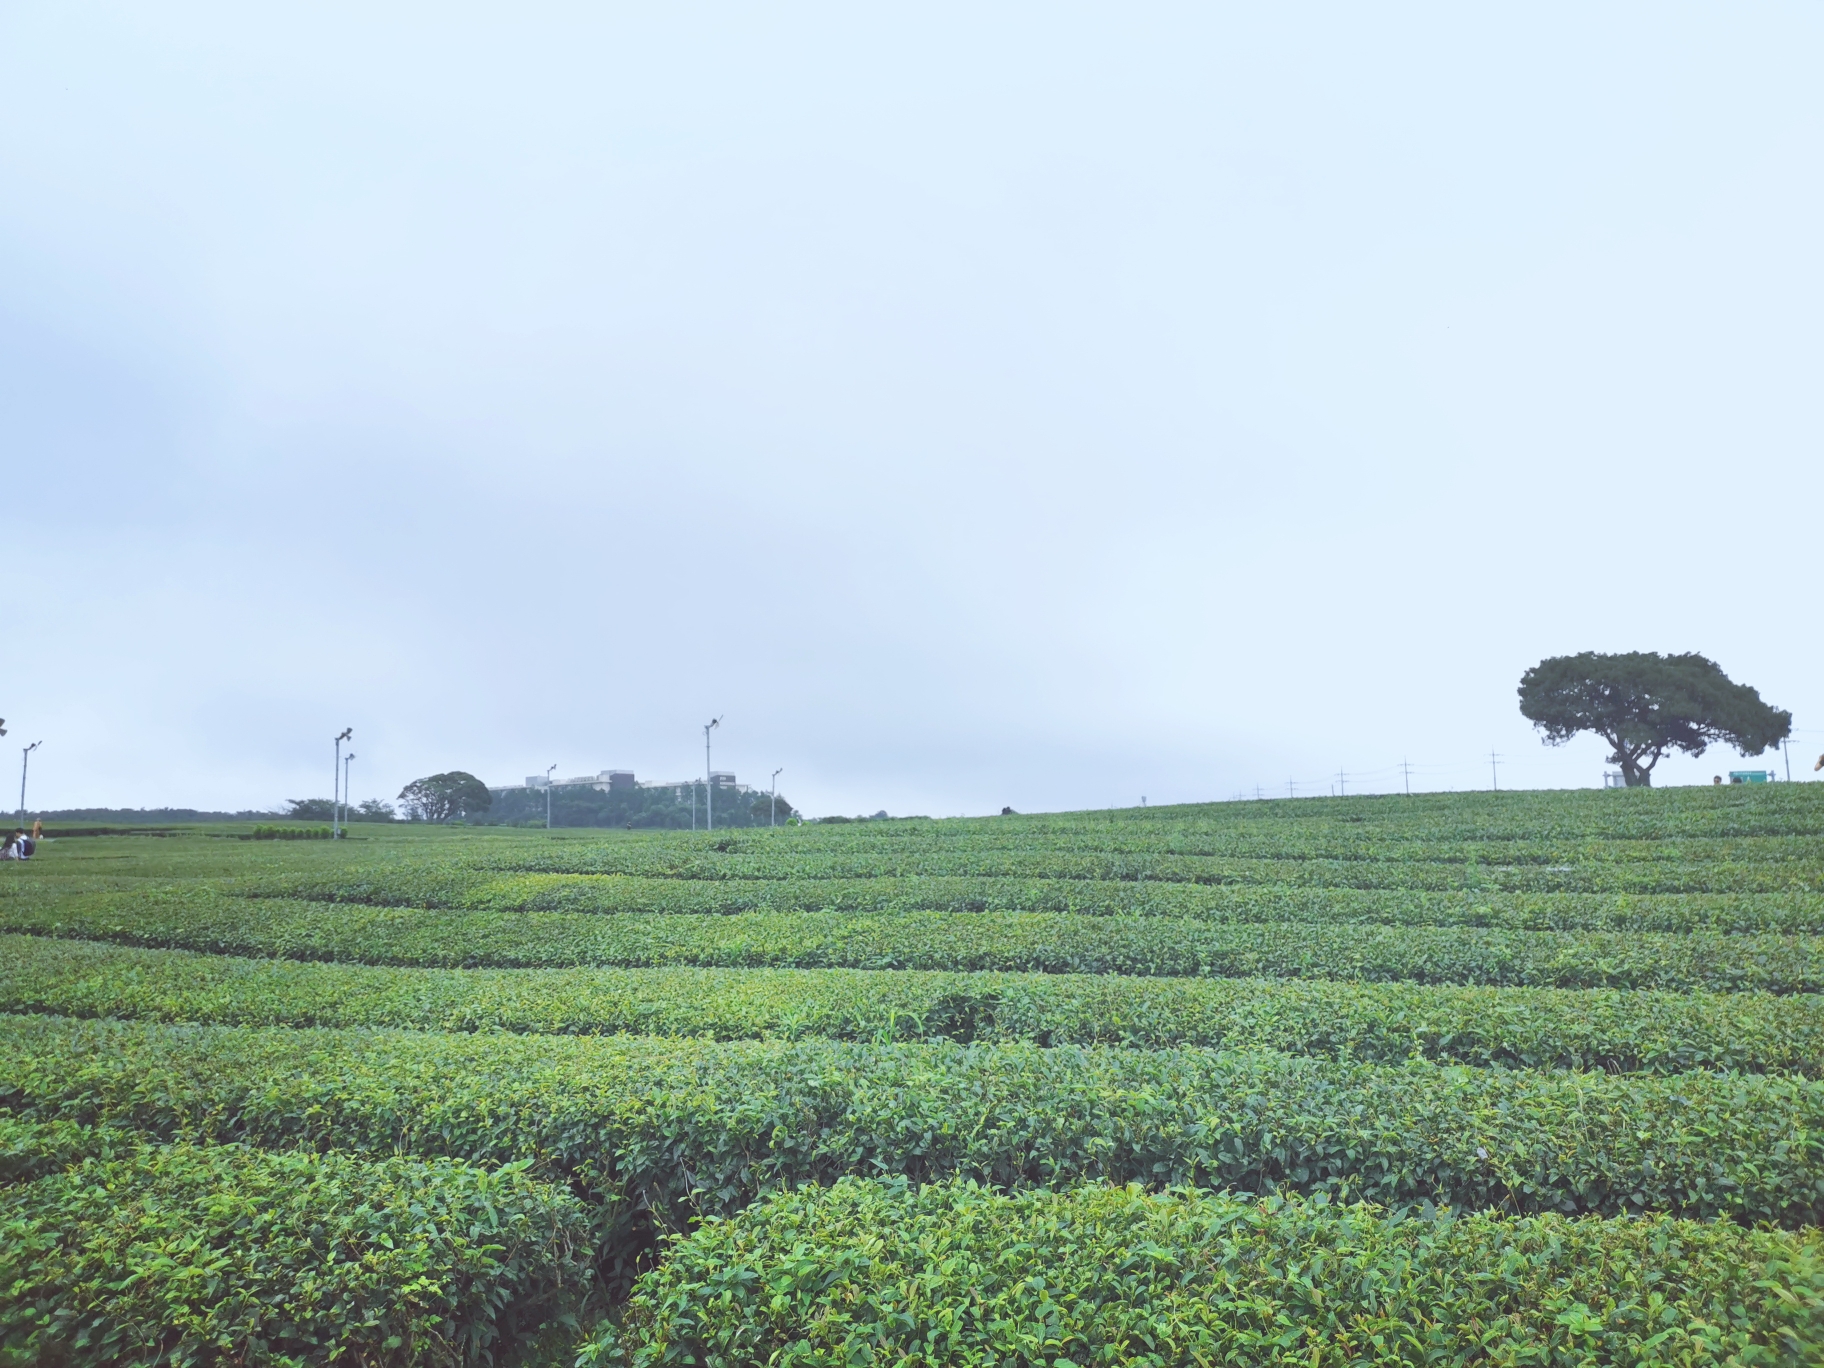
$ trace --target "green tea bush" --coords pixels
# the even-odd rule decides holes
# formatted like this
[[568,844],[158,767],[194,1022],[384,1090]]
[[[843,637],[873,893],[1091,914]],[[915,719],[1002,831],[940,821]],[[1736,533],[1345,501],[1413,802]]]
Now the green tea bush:
[[643,1278],[619,1321],[605,1325],[579,1358],[580,1367],[779,1363],[834,1368],[860,1363],[1037,1365],[1237,1363],[1305,1368],[1352,1365],[1469,1365],[1814,1364],[1824,1360],[1824,1243],[1817,1237],[1662,1218],[1607,1220],[1436,1214],[1393,1218],[1372,1207],[1107,1187],[1007,1194],[965,1183],[924,1187],[846,1180],[829,1189],[776,1194],[728,1221],[709,1221],[672,1247],[662,1267]]
[[180,1144],[139,1147],[115,1158],[90,1158],[0,1191],[0,1362],[158,1367],[214,1363],[414,1365],[490,1364],[502,1352],[562,1327],[589,1288],[590,1233],[586,1211],[566,1192],[527,1176],[523,1163],[490,1171],[453,1159],[379,1158]]
[[1824,992],[1824,936],[1515,931],[1478,928],[1226,924],[1155,917],[1095,918],[1043,913],[912,913],[879,915],[759,913],[711,917],[429,911],[244,898],[181,887],[0,900],[0,930],[230,954],[415,966],[481,967],[662,966],[849,968],[1104,974],[1150,976],[1307,978],[1577,988],[1592,987],[1798,993]]
[[1218,980],[906,971],[662,969],[478,970],[401,969],[218,956],[31,937],[0,936],[0,1011],[270,1026],[371,1026],[466,1030],[764,1038],[1027,1040],[1048,1044],[1199,1045],[1386,1061],[1417,1057],[1481,1065],[1675,1071],[1701,1067],[1824,1073],[1824,999],[1815,995],[1683,994],[1621,990],[1554,990],[1261,979]]
[[749,1042],[200,1027],[0,1017],[0,1107],[36,1119],[119,1125],[162,1137],[339,1147],[368,1154],[448,1154],[487,1164],[532,1158],[541,1174],[570,1181],[601,1205],[605,1254],[624,1264],[640,1251],[645,1210],[675,1228],[696,1215],[731,1211],[771,1188],[896,1173],[920,1182],[955,1175],[1011,1187],[1103,1180],[1258,1191],[1326,1192],[1387,1203],[1610,1214],[1649,1211],[1809,1226],[1824,1216],[1824,1083],[1763,1074],[1618,1075],[1346,1063],[1253,1052],[990,1045]]
[[300,827],[269,825],[254,825],[246,839],[261,840],[331,840],[335,833],[330,827]]
[[89,1127],[70,1122],[32,1122],[0,1113],[0,1186],[30,1180],[61,1169],[83,1157],[110,1156],[116,1149],[133,1147],[137,1142],[129,1133],[106,1127]]
[[1483,863],[1466,852],[1460,861],[1435,858],[1446,852],[1426,850],[1406,859],[1327,859],[1289,848],[1285,858],[1241,858],[1163,853],[1136,855],[1084,847],[969,847],[955,841],[931,848],[828,852],[750,838],[738,847],[730,836],[726,852],[678,841],[601,844],[569,843],[490,856],[483,868],[505,872],[561,874],[614,874],[686,880],[945,878],[1159,882],[1198,885],[1267,885],[1302,888],[1392,889],[1422,891],[1479,890],[1605,894],[1775,894],[1824,892],[1824,864],[1813,851],[1778,860],[1680,859],[1668,854],[1658,858],[1564,863]]
[[1815,892],[1659,894],[1518,893],[1494,889],[1433,891],[1040,878],[892,877],[860,878],[659,878],[619,874],[503,873],[416,860],[388,867],[250,879],[237,890],[261,897],[461,910],[700,914],[757,912],[1063,912],[1095,916],[1156,916],[1221,922],[1485,926],[1512,929],[1788,932],[1824,932],[1824,895]]

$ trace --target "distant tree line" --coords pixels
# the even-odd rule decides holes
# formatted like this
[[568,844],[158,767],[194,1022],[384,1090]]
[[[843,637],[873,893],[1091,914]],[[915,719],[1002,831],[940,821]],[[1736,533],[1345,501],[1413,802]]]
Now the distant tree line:
[[[690,829],[693,821],[689,789],[682,794],[670,788],[636,788],[608,792],[588,785],[559,785],[550,790],[553,827],[611,827],[641,829]],[[739,794],[732,788],[716,788],[714,810],[716,828],[748,828],[769,825],[772,812],[772,796],[764,793]],[[497,793],[484,821],[491,825],[543,826],[546,812],[546,790],[516,788]],[[706,822],[704,790],[700,784],[696,792],[695,824],[701,828]],[[785,795],[778,796],[777,821],[784,825],[795,812]]]
[[[323,822],[331,821],[335,812],[334,800],[327,798],[287,799],[287,809],[282,815],[288,819]],[[398,820],[392,804],[371,798],[356,806],[342,808],[342,819],[351,822],[387,822]]]
[[272,817],[274,813],[262,810],[244,810],[235,812],[172,808],[128,809],[120,808],[90,808],[40,811],[29,814],[47,822],[104,823],[126,825],[157,825],[258,820]]

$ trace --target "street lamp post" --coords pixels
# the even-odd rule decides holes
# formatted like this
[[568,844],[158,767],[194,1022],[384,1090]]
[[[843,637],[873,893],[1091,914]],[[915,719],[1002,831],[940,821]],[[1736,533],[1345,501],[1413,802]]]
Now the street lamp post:
[[782,772],[783,766],[774,771],[772,776],[770,825],[776,828],[777,780],[778,775]]
[[22,748],[22,770],[19,812],[19,822],[22,827],[25,823],[26,811],[25,799],[26,795],[26,778],[29,765],[29,754],[42,745],[42,741],[36,741]]
[[711,770],[711,731],[719,725],[721,718],[716,718],[704,726],[706,761],[706,781],[705,796],[706,830],[713,831],[713,778]]
[[342,770],[340,746],[343,741],[352,737],[352,727],[348,727],[334,738],[335,752],[335,761],[332,772],[332,786],[336,791],[332,799],[332,838],[340,839],[340,786],[342,779]]
[[555,762],[548,767],[546,776],[547,800],[547,816],[546,829],[550,830],[552,826],[552,775],[556,767]]
[[349,767],[356,755],[351,751],[343,760],[342,768],[343,778],[342,791],[345,817],[344,826],[352,823],[352,817],[345,815],[352,811],[351,791],[348,779]]

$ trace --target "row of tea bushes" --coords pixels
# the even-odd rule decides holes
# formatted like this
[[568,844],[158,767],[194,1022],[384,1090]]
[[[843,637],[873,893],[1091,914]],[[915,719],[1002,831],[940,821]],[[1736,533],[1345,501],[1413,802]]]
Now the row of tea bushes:
[[1663,894],[1516,893],[1495,890],[1450,892],[1043,878],[689,879],[610,874],[505,873],[438,861],[412,860],[385,867],[267,877],[245,882],[235,889],[253,896],[459,910],[711,914],[761,911],[866,913],[1019,911],[1104,916],[1156,916],[1224,922],[1295,922],[1568,930],[1824,932],[1824,895],[1818,892]]
[[1810,1226],[1824,1216],[1824,1083],[1764,1074],[1620,1075],[1346,1063],[1255,1052],[992,1045],[749,1042],[204,1027],[0,1017],[0,1107],[38,1119],[121,1125],[165,1137],[338,1147],[373,1154],[448,1154],[491,1165],[529,1157],[546,1176],[567,1178],[602,1205],[607,1255],[637,1253],[642,1208],[677,1227],[693,1215],[732,1211],[768,1189],[856,1174],[901,1174],[917,1182],[956,1175],[1012,1187],[1094,1180],[1344,1194],[1391,1204],[1605,1213],[1650,1211]]
[[597,842],[567,841],[496,849],[473,863],[477,867],[507,872],[618,874],[691,880],[796,878],[813,880],[927,877],[1088,880],[1330,888],[1660,894],[1824,892],[1824,863],[1814,850],[1777,859],[1644,859],[1555,863],[1487,864],[1465,860],[1311,858],[1288,851],[1288,858],[1235,858],[1157,853],[1144,856],[1085,848],[1033,848],[1023,843],[985,847],[958,840],[878,849],[822,850],[794,842],[791,836],[765,839],[727,837],[716,846],[681,840]]
[[267,1152],[240,1145],[138,1145],[65,1126],[39,1127],[0,1116],[0,1153],[35,1155],[33,1170],[15,1169],[0,1195],[0,1362],[149,1367],[208,1363],[459,1365],[494,1363],[501,1350],[575,1335],[574,1313],[591,1290],[589,1212],[564,1189],[530,1178],[521,1164],[490,1171],[452,1158],[362,1158],[305,1151]]
[[780,1363],[831,1368],[860,1363],[1036,1365],[1238,1363],[1304,1368],[1351,1365],[1472,1365],[1813,1364],[1824,1360],[1824,1244],[1815,1232],[1792,1234],[1681,1220],[1427,1215],[1396,1219],[1368,1206],[1105,1187],[1008,1194],[958,1182],[925,1186],[846,1180],[829,1189],[779,1193],[728,1221],[709,1222],[672,1247],[663,1266],[641,1280],[623,1316],[603,1326],[579,1360],[584,1367]]
[[710,917],[432,911],[233,897],[213,890],[179,888],[0,901],[0,930],[237,955],[450,967],[660,966],[851,968],[1230,977],[1272,977],[1580,988],[1589,987],[1801,993],[1824,992],[1824,936],[1518,931],[1478,928],[1228,924],[1151,917],[1095,918],[1039,913],[914,913],[879,915],[760,913]]
[[1031,1040],[1044,1044],[1198,1045],[1389,1061],[1416,1057],[1479,1065],[1664,1071],[1722,1068],[1814,1074],[1824,1071],[1824,997],[1471,987],[1308,980],[1231,980],[832,970],[621,969],[477,970],[404,969],[205,955],[38,937],[0,936],[0,1011],[265,1026],[367,1026],[550,1033],[861,1039]]

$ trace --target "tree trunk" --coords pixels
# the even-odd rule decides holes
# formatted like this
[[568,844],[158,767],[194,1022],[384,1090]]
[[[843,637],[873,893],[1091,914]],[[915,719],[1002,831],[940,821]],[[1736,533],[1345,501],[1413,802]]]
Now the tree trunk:
[[1623,755],[1618,755],[1624,778],[1624,782],[1627,787],[1651,787],[1651,764],[1643,767],[1636,760]]

